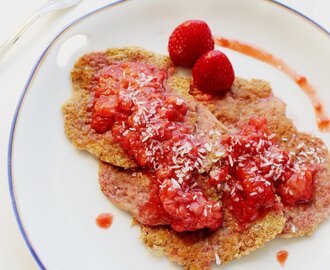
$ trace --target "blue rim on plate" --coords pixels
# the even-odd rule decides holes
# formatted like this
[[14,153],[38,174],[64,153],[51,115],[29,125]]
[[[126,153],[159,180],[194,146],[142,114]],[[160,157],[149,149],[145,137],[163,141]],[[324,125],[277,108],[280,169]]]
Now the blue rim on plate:
[[[31,240],[30,240],[22,222],[17,205],[13,183],[12,168],[12,164],[13,144],[15,132],[16,124],[18,119],[21,106],[30,84],[38,68],[41,64],[48,51],[51,47],[62,34],[70,28],[82,20],[98,12],[117,5],[117,4],[128,1],[126,0],[118,0],[118,1],[108,4],[102,7],[92,11],[80,17],[72,22],[59,32],[51,41],[47,46],[39,58],[31,72],[24,87],[23,91],[17,105],[14,115],[11,127],[10,134],[8,149],[8,162],[7,166],[8,172],[9,189],[11,197],[11,201],[13,209],[17,222],[18,226],[26,244],[29,250],[36,262],[40,269],[47,269],[44,264],[41,260],[32,244]],[[330,32],[322,26],[307,16],[296,10],[286,5],[274,0],[264,0],[272,4],[274,4],[281,8],[283,8],[297,16],[303,19],[317,28],[330,37]]]

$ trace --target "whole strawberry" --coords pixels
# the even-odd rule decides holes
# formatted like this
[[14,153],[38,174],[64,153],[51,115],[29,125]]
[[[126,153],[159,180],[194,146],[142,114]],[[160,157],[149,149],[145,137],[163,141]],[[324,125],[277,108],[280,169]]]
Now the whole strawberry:
[[169,38],[168,47],[169,54],[171,59],[176,65],[180,65],[186,67],[192,67],[199,57],[206,52],[214,49],[214,41],[210,29],[207,24],[203,21],[199,20],[188,20],[176,27],[172,33]]
[[223,53],[217,50],[213,50],[206,53],[199,58],[193,67],[192,74],[194,83],[197,88],[202,91],[209,92],[219,92],[224,91],[230,89],[233,83],[235,76],[233,68],[227,56]]

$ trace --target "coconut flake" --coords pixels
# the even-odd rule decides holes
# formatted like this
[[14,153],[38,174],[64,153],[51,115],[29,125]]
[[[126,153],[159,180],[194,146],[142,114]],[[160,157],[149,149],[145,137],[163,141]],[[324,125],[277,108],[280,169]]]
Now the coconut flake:
[[184,100],[177,97],[176,100],[176,104],[179,106],[183,104],[184,102]]
[[298,144],[296,148],[298,150],[305,146],[306,145],[302,142]]
[[205,142],[204,146],[206,150],[210,152],[212,150],[212,146],[210,144],[206,143]]
[[221,265],[221,261],[219,256],[216,252],[215,255],[215,261],[216,265]]
[[233,167],[234,163],[233,165],[233,160],[231,155],[228,155],[229,162],[231,167]]

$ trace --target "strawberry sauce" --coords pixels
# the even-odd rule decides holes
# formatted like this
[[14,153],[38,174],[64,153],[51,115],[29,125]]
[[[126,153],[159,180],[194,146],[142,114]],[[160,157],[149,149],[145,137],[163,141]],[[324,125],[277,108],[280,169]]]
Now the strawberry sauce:
[[284,73],[294,81],[304,92],[309,98],[313,106],[316,117],[316,121],[319,129],[324,132],[330,132],[330,121],[329,117],[325,114],[323,106],[321,100],[318,96],[316,91],[305,76],[300,75],[293,69],[281,59],[276,57],[270,53],[262,49],[257,47],[240,41],[234,40],[229,39],[221,37],[215,37],[215,43],[220,46],[233,50],[251,57],[266,63],[278,69]]

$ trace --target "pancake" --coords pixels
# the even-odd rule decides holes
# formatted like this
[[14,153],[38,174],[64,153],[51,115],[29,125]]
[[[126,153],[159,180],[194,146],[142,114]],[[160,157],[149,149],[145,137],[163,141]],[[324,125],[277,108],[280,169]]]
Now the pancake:
[[[102,191],[109,200],[125,211],[129,212],[141,226],[141,239],[154,253],[167,256],[170,260],[181,265],[186,269],[208,269],[214,264],[225,263],[247,254],[263,245],[277,236],[286,237],[309,235],[330,215],[330,161],[328,152],[323,142],[309,134],[298,132],[293,123],[285,114],[286,106],[280,99],[274,96],[269,83],[261,80],[247,80],[236,78],[232,90],[220,95],[213,95],[200,92],[190,85],[191,79],[175,75],[174,67],[168,57],[156,54],[137,47],[112,48],[104,52],[95,52],[84,55],[76,63],[71,73],[73,88],[73,95],[63,106],[65,133],[78,149],[85,150],[100,159],[99,182]],[[103,133],[97,133],[91,126],[95,93],[99,86],[97,77],[103,69],[110,65],[122,61],[129,61],[148,64],[166,71],[169,77],[163,84],[173,95],[187,102],[188,111],[183,121],[193,129],[192,135],[202,140],[207,151],[200,167],[194,171],[194,180],[204,193],[207,200],[214,202],[221,201],[222,191],[205,183],[209,173],[221,163],[219,153],[224,154],[225,150],[220,143],[220,135],[227,133],[235,133],[253,117],[266,117],[269,128],[274,135],[281,149],[290,153],[295,162],[316,166],[318,170],[314,177],[314,190],[312,202],[290,206],[281,204],[279,197],[276,197],[276,207],[254,221],[242,227],[237,224],[237,220],[226,207],[226,203],[222,201],[222,225],[215,230],[205,229],[179,233],[174,230],[169,216],[159,198],[158,185],[155,185],[155,175],[138,166],[137,161],[130,157],[122,146],[115,139],[110,130]]]
[[296,162],[308,164],[316,164],[319,170],[314,177],[314,195],[311,203],[299,204],[294,206],[284,205],[284,215],[287,220],[285,227],[280,236],[285,237],[291,237],[309,235],[316,229],[318,225],[330,215],[330,172],[329,153],[324,143],[319,139],[310,134],[299,132],[295,127],[292,120],[286,116],[286,106],[284,102],[274,95],[268,82],[254,79],[248,80],[236,78],[231,90],[220,96],[202,93],[192,87],[191,92],[198,100],[208,107],[218,120],[228,127],[229,131],[234,131],[238,127],[247,123],[252,116],[266,117],[269,129],[276,135],[276,138],[282,149],[289,152]]
[[[151,182],[147,174],[140,171],[125,170],[100,161],[99,178],[100,188],[110,201],[120,208],[132,214],[138,223],[141,223],[141,238],[145,245],[151,249],[154,254],[167,256],[172,261],[184,266],[187,269],[209,269],[213,263],[225,263],[248,254],[254,250],[261,247],[267,242],[275,238],[284,229],[285,219],[281,210],[267,212],[267,215],[248,225],[246,228],[242,229],[237,226],[236,221],[229,211],[224,210],[223,215],[223,226],[214,232],[206,229],[192,232],[177,233],[169,226],[146,226],[146,221],[154,220],[149,216],[162,215],[162,212],[157,212],[143,211],[145,205],[149,200],[153,192]],[[169,224],[166,218],[153,225]],[[163,211],[159,204],[158,210]]]
[[230,213],[224,210],[224,228],[221,228],[214,232],[206,231],[198,231],[190,233],[177,233],[165,226],[152,227],[148,226],[141,226],[142,233],[141,238],[144,243],[154,254],[167,256],[170,260],[183,266],[185,270],[209,269],[214,264],[218,265],[230,262],[231,260],[240,258],[261,247],[267,242],[275,238],[283,229],[285,222],[282,212],[269,212],[265,217],[250,224],[245,230],[241,231],[236,230],[235,222]]
[[[130,61],[148,64],[167,71],[170,76],[166,83],[165,87],[175,95],[181,98],[186,102],[189,109],[185,121],[192,126],[196,126],[195,132],[197,135],[200,130],[209,129],[221,130],[223,127],[208,110],[202,105],[198,103],[188,94],[189,88],[189,80],[178,77],[172,77],[173,70],[173,65],[168,57],[150,52],[138,47],[126,47],[122,48],[113,48],[103,52],[95,52],[84,55],[77,61],[71,73],[73,88],[73,95],[62,107],[64,115],[64,126],[66,135],[77,148],[82,150],[86,150],[94,155],[101,160],[124,168],[132,168],[137,166],[136,161],[129,157],[119,143],[114,138],[110,130],[101,134],[96,132],[91,126],[91,120],[94,96],[98,86],[97,75],[107,66],[114,62],[126,61]],[[216,136],[209,136],[204,140],[210,144],[217,144]],[[213,152],[208,152],[208,160],[212,161],[215,157]],[[204,164],[206,169],[211,166],[211,162]]]
[[147,174],[143,173],[139,170],[126,170],[109,164],[104,162],[99,162],[99,182],[101,190],[110,201],[120,208],[128,212],[141,224],[150,224],[150,220],[154,221],[152,225],[160,225],[169,224],[169,222],[164,215],[164,211],[160,201],[155,202],[155,211],[143,211],[145,206],[150,200],[153,195],[153,193],[158,191],[152,189],[152,183]]
[[[292,206],[285,205],[282,212],[271,212],[263,218],[252,223],[242,231],[237,229],[233,217],[224,207],[224,227],[212,232],[205,230],[193,232],[177,233],[168,226],[153,226],[141,225],[141,239],[155,254],[167,256],[171,260],[182,265],[187,269],[209,269],[213,263],[224,263],[247,254],[256,249],[262,247],[264,243],[278,236],[286,238],[311,234],[316,229],[318,225],[328,217],[330,208],[329,203],[330,186],[329,181],[329,157],[328,152],[323,142],[309,134],[298,132],[289,118],[285,114],[285,104],[278,98],[273,95],[269,84],[261,80],[250,80],[236,79],[232,91],[223,96],[196,95],[199,100],[210,109],[213,114],[228,128],[229,132],[233,132],[246,123],[253,116],[266,116],[270,130],[274,133],[282,149],[290,152],[296,160],[308,164],[318,164],[320,170],[314,177],[314,196],[311,203]],[[144,223],[144,218],[141,213],[148,216],[156,213],[148,213],[139,211],[148,200],[150,196],[150,179],[140,171],[133,172],[119,169],[105,163],[100,163],[100,175],[99,179],[102,191],[110,200],[121,208],[131,213],[139,223]],[[167,224],[166,219],[159,224]],[[130,183],[135,183],[133,189]]]

